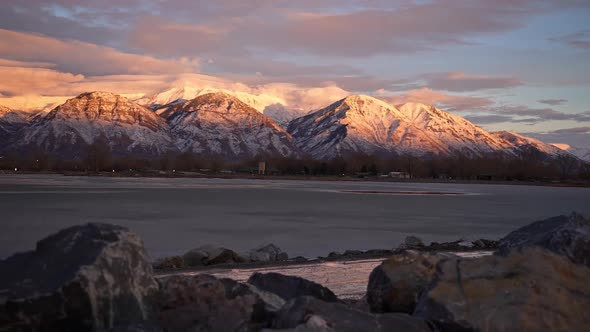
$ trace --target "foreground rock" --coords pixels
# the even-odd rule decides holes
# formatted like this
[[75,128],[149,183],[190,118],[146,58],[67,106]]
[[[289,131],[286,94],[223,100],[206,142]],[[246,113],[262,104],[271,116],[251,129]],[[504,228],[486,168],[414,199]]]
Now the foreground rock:
[[184,260],[181,256],[172,256],[170,257],[165,257],[157,260],[153,265],[154,269],[161,270],[167,270],[180,269],[186,267]]
[[402,249],[420,249],[425,247],[424,243],[423,242],[419,237],[413,236],[407,236],[404,241],[404,243],[399,247]]
[[442,260],[452,256],[440,254],[436,255],[409,250],[404,252],[397,254],[386,260],[371,272],[367,289],[367,301],[372,312],[382,313],[385,312],[400,312],[409,314],[413,313],[418,300],[424,291],[432,281],[436,274],[436,265]]
[[264,302],[272,297],[262,297],[248,286],[229,279],[218,279],[209,275],[197,275],[195,276],[174,276],[166,278],[160,281],[160,295],[158,299],[158,324],[167,332],[184,331],[218,331],[222,332],[239,331],[255,331],[268,326],[274,315],[269,308],[278,309],[285,302],[280,300],[276,303]]
[[241,263],[246,262],[246,259],[234,251],[229,249],[212,245],[206,245],[190,250],[182,256],[185,265],[189,267],[193,267],[207,265],[226,264]]
[[469,330],[492,331],[585,331],[590,325],[590,316],[587,311],[590,306],[590,269],[584,266],[574,264],[566,258],[537,247],[512,250],[504,256],[498,255],[482,257],[477,259],[451,259],[443,261],[439,264],[440,272],[428,291],[420,300],[414,315],[436,323],[444,331],[460,331]]
[[278,273],[255,273],[248,279],[248,283],[261,290],[275,294],[285,300],[288,300],[302,296],[309,296],[328,302],[339,302],[339,300],[335,294],[329,289],[319,284],[299,277],[283,275]]
[[513,248],[517,247],[540,246],[560,255],[566,256],[574,262],[578,264],[582,264],[590,267],[590,219],[586,219],[581,215],[574,213],[569,216],[559,216],[540,221],[535,222],[510,233],[500,241],[500,251],[505,252]]
[[288,302],[279,312],[272,325],[273,329],[291,329],[291,331],[328,331],[351,332],[377,332],[381,331],[394,332],[430,332],[431,330],[425,322],[419,319],[403,314],[387,314],[375,315],[356,310],[340,303],[328,303],[312,297],[299,297]]
[[285,261],[289,258],[287,253],[283,252],[280,248],[273,244],[267,244],[269,245],[264,245],[254,249],[250,252],[249,257],[252,262],[262,262],[264,263],[280,261]]
[[157,289],[157,284],[152,275],[152,269],[140,238],[123,227],[103,224],[88,224],[65,229],[38,242],[35,251],[18,254],[0,262],[0,326],[3,331],[88,331],[104,330],[139,323],[152,317],[152,299]]

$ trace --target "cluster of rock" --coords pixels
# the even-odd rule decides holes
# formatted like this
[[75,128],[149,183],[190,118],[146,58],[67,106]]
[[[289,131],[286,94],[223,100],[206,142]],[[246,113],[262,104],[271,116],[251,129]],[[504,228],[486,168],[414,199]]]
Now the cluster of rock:
[[250,251],[246,254],[241,254],[233,250],[226,248],[208,244],[190,250],[181,256],[176,256],[166,257],[158,260],[152,265],[156,270],[166,270],[227,264],[250,263],[267,263],[287,261],[289,258],[288,254],[284,252],[277,246],[273,244],[268,244],[262,245]]
[[[500,249],[493,255],[476,258],[461,258],[452,254],[413,250],[399,250],[371,272],[365,298],[358,301],[344,301],[322,285],[297,277],[271,273],[255,273],[244,283],[203,274],[155,277],[141,240],[125,228],[103,224],[90,224],[68,228],[39,242],[34,251],[15,255],[0,262],[0,331],[309,331],[554,331],[584,331],[590,324],[587,309],[590,305],[590,220],[575,214],[534,223],[510,234],[500,241]],[[190,252],[190,258],[204,265],[218,258],[236,259],[232,252],[202,248]],[[252,255],[264,259],[277,259],[281,254],[268,248]],[[416,244],[415,238],[406,242]]]
[[[154,262],[153,267],[157,270],[172,270],[188,268],[203,267],[214,265],[239,264],[247,263],[264,264],[283,262],[303,262],[310,261],[306,258],[299,256],[290,259],[288,254],[273,244],[262,245],[244,254],[222,247],[209,244],[190,250],[181,256],[173,256],[161,258]],[[480,239],[472,242],[469,246],[462,240],[441,243],[433,242],[426,246],[420,238],[413,236],[408,236],[402,244],[396,249],[347,250],[343,252],[330,252],[327,257],[318,257],[316,261],[324,261],[371,258],[386,257],[401,253],[408,249],[431,252],[436,251],[455,251],[494,250],[499,247],[499,241]]]

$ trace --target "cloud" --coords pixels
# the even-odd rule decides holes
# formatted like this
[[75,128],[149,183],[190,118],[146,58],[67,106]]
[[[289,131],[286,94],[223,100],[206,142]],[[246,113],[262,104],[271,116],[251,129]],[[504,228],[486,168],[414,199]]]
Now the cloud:
[[468,115],[464,117],[471,122],[472,122],[476,124],[486,124],[499,123],[510,122],[514,121],[512,116],[504,115]]
[[537,122],[549,120],[570,120],[578,122],[590,122],[590,111],[579,113],[564,113],[551,108],[533,108],[523,105],[512,106],[504,106],[494,107],[491,111],[498,113],[517,116],[529,117],[537,119]]
[[586,126],[587,127],[577,127],[560,129],[552,131],[551,133],[562,134],[590,134],[590,127]]
[[553,106],[563,105],[563,104],[567,103],[568,100],[566,99],[541,99],[543,100],[538,100],[539,103],[541,103]]
[[559,37],[549,38],[550,41],[558,42],[564,44],[568,45],[575,48],[590,49],[590,30],[588,31],[581,31]]
[[3,42],[0,46],[0,57],[9,60],[32,62],[42,62],[54,64],[56,70],[86,75],[138,74],[148,74],[177,73],[195,70],[199,62],[189,58],[181,58],[173,60],[162,60],[150,56],[121,52],[113,48],[101,46],[85,42],[70,40],[63,40],[36,34],[18,32],[0,29],[0,38]]
[[214,25],[178,23],[173,21],[168,21],[158,17],[145,17],[140,19],[136,25],[131,29],[129,41],[131,47],[138,50],[145,51],[155,54],[169,56],[191,54],[197,54],[216,53],[216,51],[223,49],[227,49],[232,46],[226,44],[226,40],[227,27],[222,24]]
[[423,75],[422,77],[426,82],[426,86],[433,89],[457,92],[464,92],[491,89],[501,89],[519,86],[523,84],[520,80],[510,77],[491,76],[479,75],[471,75],[460,72],[449,72],[447,73],[439,73]]
[[584,126],[580,127],[563,128],[550,131],[534,132],[529,132],[524,134],[541,140],[547,142],[558,142],[553,144],[568,144],[571,148],[569,150],[575,153],[580,153],[580,156],[586,153],[590,152],[590,127]]
[[76,75],[69,73],[64,73],[49,69],[43,68],[9,67],[0,66],[0,77],[11,77],[11,80],[2,81],[2,88],[3,94],[18,95],[28,95],[40,93],[40,91],[52,93],[59,92],[54,90],[61,86],[85,80],[83,75]]
[[390,102],[397,105],[407,102],[418,102],[437,106],[445,109],[449,111],[460,112],[479,110],[485,109],[494,104],[493,100],[487,98],[481,97],[451,95],[446,93],[427,88],[419,88],[399,94],[395,94],[383,89],[376,92],[377,95],[379,95]]

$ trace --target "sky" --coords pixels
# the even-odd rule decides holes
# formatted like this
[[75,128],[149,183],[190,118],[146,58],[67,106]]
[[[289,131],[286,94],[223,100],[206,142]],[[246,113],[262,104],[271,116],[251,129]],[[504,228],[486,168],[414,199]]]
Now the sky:
[[411,101],[431,104],[464,117],[488,130],[509,130],[527,134],[549,142],[564,143],[583,148],[590,147],[590,0],[364,0],[207,0],[110,0],[94,1],[72,0],[3,0],[0,6],[0,104],[16,109],[29,110],[44,108],[86,91],[103,90],[135,97],[154,94],[174,86],[186,85],[229,89],[267,96],[280,101],[278,106],[305,112],[325,106],[349,94],[368,94],[396,104]]

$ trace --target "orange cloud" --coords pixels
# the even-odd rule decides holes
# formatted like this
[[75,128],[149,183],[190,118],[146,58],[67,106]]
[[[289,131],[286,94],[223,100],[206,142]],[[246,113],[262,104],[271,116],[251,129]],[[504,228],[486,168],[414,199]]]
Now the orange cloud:
[[74,40],[62,40],[41,35],[0,29],[0,38],[3,42],[0,46],[0,57],[9,60],[15,60],[29,62],[38,62],[54,64],[55,68],[61,71],[87,75],[134,74],[152,74],[177,73],[195,70],[199,62],[193,58],[185,58],[166,60],[159,59],[149,56],[122,52],[112,48]]

